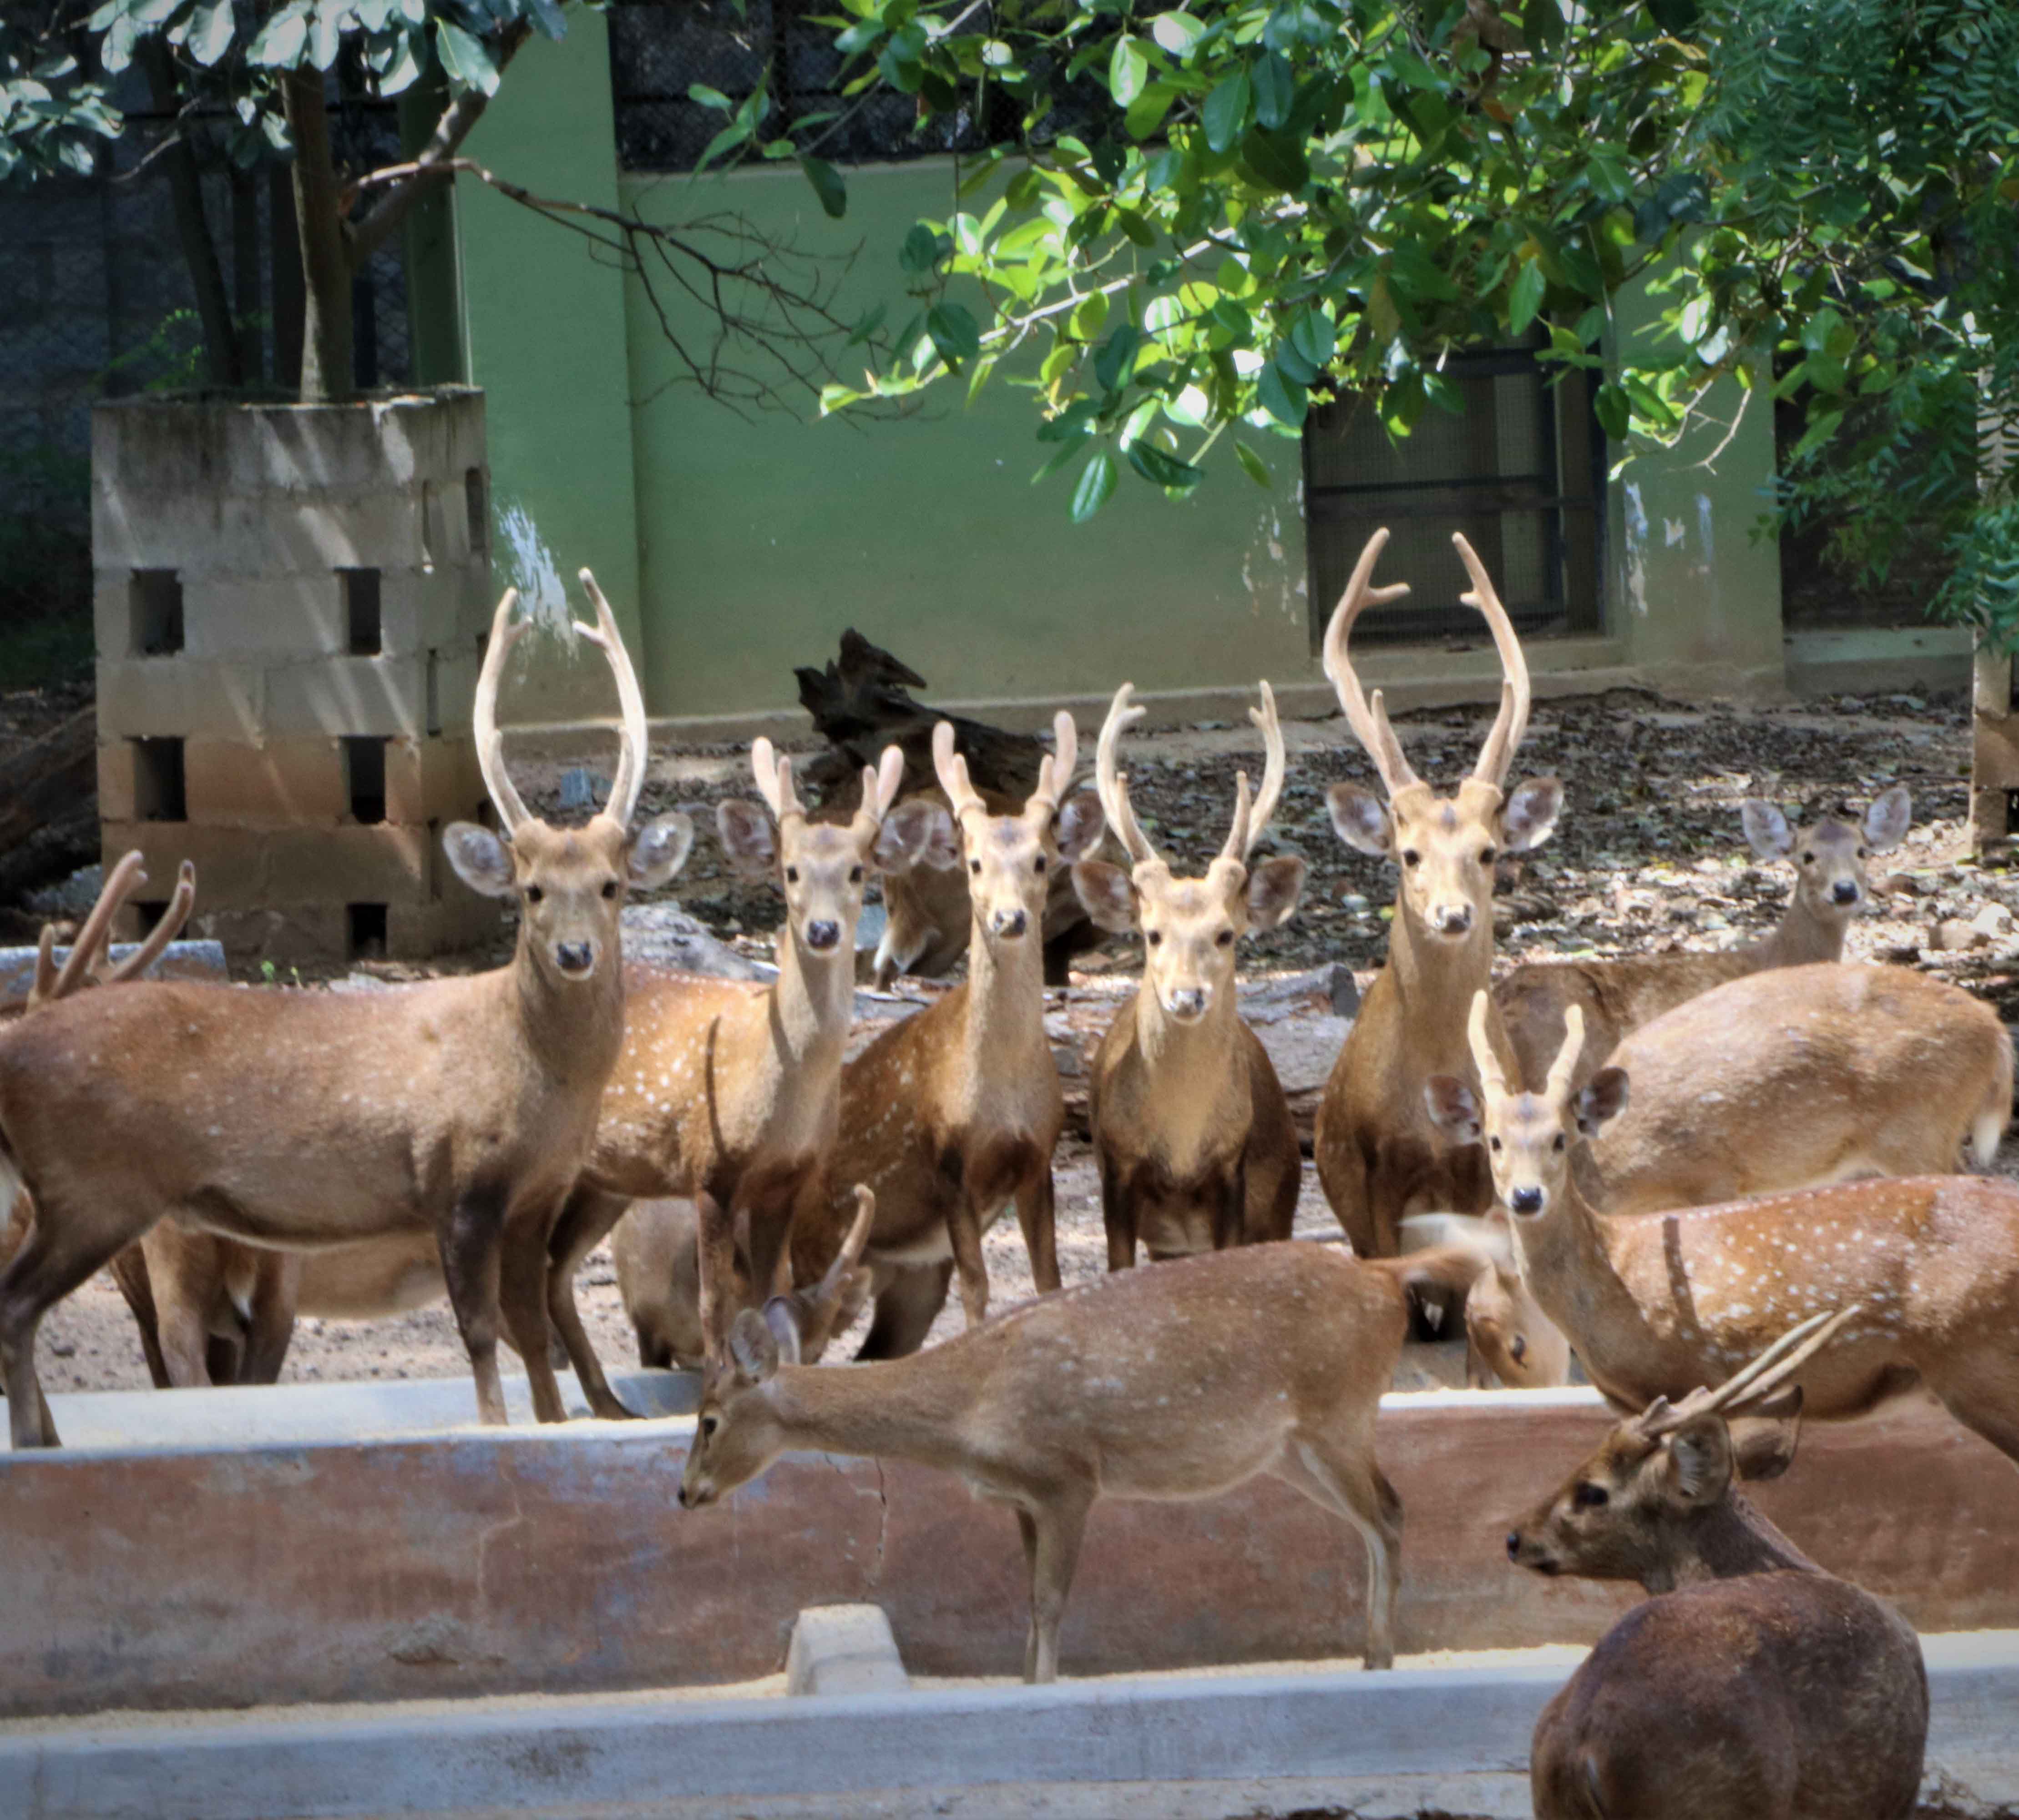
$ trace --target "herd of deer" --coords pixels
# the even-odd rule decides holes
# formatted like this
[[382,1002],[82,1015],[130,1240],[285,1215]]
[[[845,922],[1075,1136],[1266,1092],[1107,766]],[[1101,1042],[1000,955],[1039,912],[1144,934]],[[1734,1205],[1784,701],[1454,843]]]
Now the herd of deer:
[[[1631,1579],[1665,1594],[1621,1621],[1544,1719],[1534,1762],[1539,1814],[1655,1815],[1705,1785],[1747,1792],[1688,1812],[1905,1815],[1916,1782],[1927,1695],[1912,1633],[1881,1605],[1819,1570],[1731,1492],[1791,1456],[1792,1410],[1847,1419],[1916,1384],[2019,1463],[2019,1187],[1958,1168],[1988,1166],[2012,1109],[2012,1045],[1995,1014],[1962,992],[1905,969],[1840,962],[1870,857],[1905,833],[1905,790],[1797,832],[1767,803],[1745,807],[1754,850],[1795,860],[1796,893],[1771,937],[1728,952],[1526,965],[1493,980],[1495,863],[1547,840],[1562,803],[1555,778],[1508,782],[1530,706],[1521,647],[1477,556],[1455,538],[1505,673],[1499,710],[1473,773],[1449,796],[1420,779],[1347,650],[1360,613],[1408,589],[1372,582],[1386,531],[1368,542],[1325,636],[1325,667],[1382,786],[1333,785],[1328,807],[1340,839],[1401,868],[1389,952],[1323,1093],[1315,1166],[1351,1249],[1289,1242],[1303,1163],[1284,1090],[1236,1002],[1238,944],[1294,912],[1303,861],[1255,856],[1283,790],[1285,747],[1268,685],[1252,714],[1267,754],[1258,792],[1241,775],[1226,841],[1202,877],[1180,877],[1133,813],[1118,748],[1143,710],[1121,687],[1099,737],[1094,796],[1071,792],[1078,735],[1067,714],[1027,800],[984,799],[944,723],[933,744],[937,790],[907,796],[895,747],[837,814],[811,814],[767,740],[750,755],[760,798],[717,810],[725,850],[784,894],[776,977],[760,988],[622,965],[623,899],[678,871],[694,832],[679,814],[631,827],[644,779],[644,707],[607,602],[582,571],[622,709],[621,756],[606,810],[575,830],[532,816],[506,774],[495,711],[516,596],[498,605],[474,707],[478,753],[500,829],[452,824],[444,845],[467,884],[518,905],[517,949],[502,969],[363,995],[121,981],[143,968],[189,910],[190,874],[147,949],[115,970],[99,957],[137,861],[119,868],[60,971],[47,942],[26,1014],[0,1031],[0,1208],[13,1213],[0,1294],[0,1371],[16,1448],[56,1445],[33,1353],[45,1310],[108,1263],[134,1308],[158,1383],[273,1381],[298,1312],[383,1313],[447,1292],[471,1359],[481,1419],[503,1422],[497,1340],[522,1356],[540,1420],[564,1418],[553,1359],[564,1352],[596,1415],[623,1416],[575,1311],[573,1276],[607,1235],[644,1363],[705,1368],[681,1503],[710,1503],[795,1447],[921,1459],[1016,1510],[1031,1576],[1028,1677],[1049,1680],[1084,1522],[1096,1497],[1202,1498],[1270,1473],[1354,1526],[1370,1559],[1369,1666],[1391,1661],[1401,1507],[1375,1460],[1376,1415],[1415,1310],[1463,1306],[1477,1380],[1564,1383],[1573,1355],[1625,1421],[1561,1493],[1510,1534],[1510,1556],[1535,1570]],[[1064,1104],[1045,1025],[1041,931],[1061,869],[1100,927],[1142,934],[1145,970],[1093,1060],[1089,1110],[1111,1274],[1060,1290],[1051,1168]],[[963,887],[970,922],[966,980],[845,1061],[865,887],[925,867]],[[1013,1201],[1038,1298],[991,1321],[982,1236]],[[1659,1741],[1621,1724],[1636,1684],[1676,1681]],[[811,1369],[872,1297],[863,1369]],[[966,1332],[920,1350],[956,1278]],[[1680,1673],[1711,1651],[1730,1672]],[[1111,832],[1129,868],[1094,857]]]

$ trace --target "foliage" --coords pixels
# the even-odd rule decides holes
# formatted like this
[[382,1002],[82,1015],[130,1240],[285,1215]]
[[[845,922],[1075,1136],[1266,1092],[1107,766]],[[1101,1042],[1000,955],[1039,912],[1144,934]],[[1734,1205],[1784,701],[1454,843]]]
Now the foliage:
[[124,122],[109,103],[102,84],[83,78],[74,56],[49,32],[34,31],[20,20],[0,14],[0,184],[66,172],[89,175],[95,167],[95,141],[117,136]]

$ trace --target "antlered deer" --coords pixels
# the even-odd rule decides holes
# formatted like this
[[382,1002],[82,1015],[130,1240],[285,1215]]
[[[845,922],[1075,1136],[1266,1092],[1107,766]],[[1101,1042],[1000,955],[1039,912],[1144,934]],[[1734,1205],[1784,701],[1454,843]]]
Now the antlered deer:
[[[1488,1041],[1488,995],[1477,994],[1468,1029],[1483,1093],[1452,1075],[1434,1079],[1426,1093],[1455,1138],[1485,1139],[1524,1283],[1571,1343],[1593,1383],[1617,1408],[1630,1411],[1720,1378],[1807,1314],[1856,1303],[1862,1314],[1801,1376],[1809,1412],[1818,1419],[1854,1418],[1921,1381],[1956,1417],[2019,1463],[2019,1185],[1969,1176],[1867,1179],[1710,1206],[1600,1217],[1586,1198],[1570,1166],[1571,1147],[1597,1134],[1627,1104],[1629,1075],[1610,1064],[1580,1089],[1572,1086],[1582,1037],[1580,1008],[1568,1009],[1568,1035],[1540,1093],[1514,1091]],[[1818,1074],[1811,1091],[1819,1099],[1832,1090],[1828,1074]]]
[[785,1248],[796,1200],[821,1173],[836,1133],[843,1057],[853,1010],[854,934],[869,872],[895,874],[912,864],[926,843],[937,812],[924,803],[894,806],[902,780],[903,756],[894,745],[864,777],[861,807],[844,825],[811,821],[796,792],[791,763],[761,737],[752,745],[752,771],[765,807],[732,799],[718,806],[717,828],[725,848],[740,868],[773,877],[787,907],[775,979],[763,987],[639,967],[629,970],[623,1047],[604,1093],[594,1147],[553,1234],[547,1303],[594,1413],[610,1418],[629,1413],[611,1390],[575,1309],[571,1282],[582,1262],[635,1199],[709,1193],[739,1222],[750,1249],[751,1279],[759,1292],[790,1288]]
[[1806,830],[1794,831],[1778,807],[1751,799],[1742,805],[1742,826],[1753,851],[1764,860],[1794,855],[1796,887],[1780,924],[1764,939],[1726,951],[1632,955],[1609,960],[1531,963],[1517,968],[1493,989],[1524,1080],[1540,1079],[1563,1040],[1564,1007],[1573,1001],[1582,1006],[1585,1033],[1582,1066],[1588,1074],[1603,1064],[1624,1037],[1673,1007],[1734,979],[1771,969],[1840,959],[1847,923],[1865,903],[1869,888],[1865,862],[1871,854],[1890,851],[1905,837],[1912,815],[1907,787],[1897,785],[1876,796],[1857,826],[1825,815]]
[[[1451,797],[1441,796],[1411,769],[1386,716],[1379,691],[1366,698],[1347,654],[1350,629],[1364,609],[1408,593],[1408,584],[1371,586],[1373,569],[1389,535],[1383,528],[1369,538],[1333,615],[1325,639],[1325,662],[1349,723],[1378,770],[1387,801],[1354,784],[1336,785],[1328,794],[1332,822],[1341,839],[1362,852],[1399,861],[1401,873],[1386,962],[1365,999],[1323,1092],[1314,1127],[1314,1161],[1325,1195],[1357,1253],[1393,1254],[1406,1215],[1432,1210],[1481,1213],[1492,1198],[1485,1159],[1476,1147],[1457,1144],[1426,1116],[1423,1083],[1435,1074],[1470,1072],[1462,1032],[1472,994],[1488,983],[1494,944],[1492,903],[1496,857],[1539,846],[1551,832],[1563,794],[1556,778],[1529,779],[1508,792],[1506,778],[1526,728],[1531,690],[1520,643],[1481,563],[1461,535],[1453,540],[1473,585],[1462,598],[1486,618],[1505,673],[1500,709],[1473,773]],[[1512,1057],[1495,1017],[1495,1049]]]
[[783,1364],[774,1334],[752,1310],[710,1331],[712,1357],[679,1496],[688,1510],[715,1503],[794,1448],[907,1459],[958,1474],[978,1496],[1016,1510],[1030,1575],[1031,1616],[1024,1666],[1027,1681],[1057,1678],[1059,1628],[1089,1510],[1098,1496],[1174,1501],[1216,1496],[1266,1472],[1350,1524],[1365,1543],[1369,1565],[1368,1667],[1391,1666],[1402,1508],[1374,1456],[1375,1419],[1407,1332],[1408,1293],[1451,1268],[1476,1269],[1470,1253],[1425,1252],[1401,1260],[1357,1261],[1336,1248],[1292,1241],[1191,1256],[1040,1297],[930,1350],[900,1359],[844,1369]]
[[935,727],[933,750],[937,779],[955,809],[973,910],[968,978],[934,1003],[883,1032],[843,1070],[841,1122],[825,1192],[810,1192],[794,1220],[792,1280],[812,1282],[827,1270],[848,1218],[854,1184],[866,1184],[877,1197],[877,1217],[867,1254],[875,1271],[876,1313],[861,1356],[883,1358],[914,1350],[923,1342],[958,1267],[962,1306],[970,1326],[984,1319],[989,1292],[981,1237],[1013,1198],[1039,1292],[1057,1289],[1052,1155],[1064,1118],[1063,1096],[1046,1031],[1038,924],[1057,866],[1083,859],[1102,837],[1101,812],[1085,794],[1067,796],[1078,741],[1070,714],[1055,716],[1055,751],[1042,763],[1037,786],[1017,814],[992,814],[973,786],[946,721]]
[[485,1421],[506,1419],[495,1354],[500,1307],[524,1354],[536,1409],[544,1420],[564,1414],[546,1351],[546,1247],[549,1228],[589,1147],[604,1080],[618,1056],[623,1011],[618,919],[627,886],[661,884],[685,858],[692,828],[677,814],[628,831],[644,778],[644,704],[608,605],[584,571],[599,625],[582,629],[611,662],[623,710],[622,752],[608,807],[580,829],[554,828],[528,812],[506,772],[494,710],[506,654],[527,628],[511,624],[515,593],[501,600],[478,684],[473,719],[479,761],[505,834],[458,822],[444,833],[450,861],[473,888],[519,902],[520,930],[513,962],[488,973],[427,981],[368,996],[141,982],[66,1000],[0,1034],[0,1184],[24,1182],[37,1207],[29,1238],[0,1278],[0,1358],[16,1448],[57,1442],[33,1364],[34,1336],[44,1311],[162,1218],[253,1243],[299,1249],[422,1227],[435,1232]]
[[[1506,1539],[1510,1560],[1543,1574],[1637,1581],[1654,1595],[1614,1624],[1538,1720],[1531,1757],[1536,1820],[1906,1820],[1918,1800],[1929,1715],[1926,1673],[1915,1631],[1888,1605],[1821,1568],[1733,1489],[1733,1479],[1774,1477],[1792,1462],[1800,1403],[1798,1390],[1776,1411],[1768,1400],[1857,1310],[1811,1318],[1725,1384],[1629,1416],[1553,1496],[1516,1524]],[[1735,1434],[1728,1420],[1745,1409],[1761,1412]]]
[[1146,944],[1143,983],[1105,1033],[1091,1068],[1089,1116],[1100,1169],[1110,1270],[1132,1266],[1140,1234],[1153,1260],[1291,1235],[1302,1162],[1291,1109],[1264,1048],[1237,1011],[1236,948],[1242,934],[1275,927],[1294,911],[1307,869],[1300,857],[1274,857],[1249,869],[1249,857],[1275,809],[1284,781],[1285,751],[1272,691],[1263,683],[1261,709],[1249,711],[1266,743],[1263,782],[1251,809],[1246,773],[1238,774],[1234,822],[1222,850],[1202,879],[1177,879],[1139,827],[1115,757],[1120,733],[1144,714],[1127,683],[1117,691],[1097,745],[1096,778],[1104,815],[1131,858],[1132,872],[1091,859],[1072,868],[1074,886],[1096,924],[1116,933],[1140,928]]

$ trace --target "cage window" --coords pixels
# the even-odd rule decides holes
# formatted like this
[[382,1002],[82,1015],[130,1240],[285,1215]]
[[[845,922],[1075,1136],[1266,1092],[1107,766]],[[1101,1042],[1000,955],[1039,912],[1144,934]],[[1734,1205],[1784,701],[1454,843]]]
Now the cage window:
[[353,820],[361,824],[377,824],[385,821],[386,801],[386,738],[375,736],[347,736],[342,739],[350,813]]
[[482,556],[488,549],[488,513],[484,470],[473,466],[466,471],[465,489],[469,547],[473,554]]
[[143,738],[133,740],[136,756],[135,803],[136,816],[143,821],[181,822],[187,820],[183,742],[180,738]]
[[130,652],[141,657],[177,654],[184,649],[183,591],[178,571],[172,569],[134,569],[129,582]]
[[350,959],[382,959],[386,955],[388,936],[388,906],[383,903],[353,903],[346,905],[346,955]]
[[382,649],[380,571],[375,568],[346,568],[336,571],[344,600],[348,651],[353,655],[379,655]]

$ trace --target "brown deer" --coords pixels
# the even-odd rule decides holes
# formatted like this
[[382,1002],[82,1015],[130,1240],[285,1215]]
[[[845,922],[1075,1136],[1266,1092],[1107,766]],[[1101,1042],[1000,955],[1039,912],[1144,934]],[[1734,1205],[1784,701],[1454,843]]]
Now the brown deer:
[[1365,1543],[1369,1565],[1368,1667],[1392,1666],[1402,1510],[1374,1455],[1375,1419],[1408,1327],[1408,1296],[1449,1271],[1477,1268],[1470,1253],[1423,1252],[1404,1259],[1361,1262],[1331,1246],[1287,1242],[1191,1256],[1042,1296],[921,1354],[854,1369],[796,1367],[782,1361],[775,1331],[749,1309],[709,1329],[712,1353],[679,1499],[690,1510],[715,1503],[793,1449],[907,1459],[958,1474],[975,1495],[1016,1510],[1030,1575],[1031,1612],[1024,1679],[1047,1683],[1057,1677],[1059,1629],[1089,1510],[1098,1496],[1177,1501],[1219,1496],[1263,1473],[1276,1477],[1352,1525]]
[[1078,746],[1074,720],[1063,711],[1055,717],[1056,751],[1042,762],[1036,788],[1017,814],[991,814],[971,784],[947,722],[935,728],[933,752],[938,781],[954,807],[973,912],[967,978],[939,1000],[882,1033],[843,1071],[841,1121],[825,1189],[811,1188],[792,1229],[792,1281],[812,1282],[827,1270],[847,1220],[854,1184],[868,1184],[878,1204],[868,1255],[875,1274],[876,1311],[861,1356],[883,1358],[916,1350],[944,1303],[955,1268],[969,1325],[984,1319],[989,1292],[981,1237],[1013,1198],[1039,1292],[1058,1289],[1051,1158],[1064,1118],[1063,1095],[1046,1030],[1038,925],[1057,867],[1085,858],[1102,837],[1102,814],[1087,795],[1067,796]]
[[[1492,1199],[1484,1157],[1474,1146],[1455,1144],[1425,1114],[1423,1086],[1434,1075],[1470,1071],[1462,1034],[1471,995],[1488,982],[1493,955],[1492,895],[1498,855],[1534,849],[1549,837],[1560,804],[1562,788],[1556,778],[1529,779],[1508,792],[1506,778],[1527,727],[1531,688],[1519,641],[1483,566],[1462,535],[1452,539],[1473,585],[1461,598],[1486,618],[1505,673],[1499,711],[1473,770],[1452,797],[1441,796],[1411,769],[1376,691],[1369,705],[1348,658],[1350,631],[1364,609],[1408,593],[1408,584],[1371,586],[1373,569],[1389,535],[1384,528],[1368,539],[1326,631],[1323,660],[1349,723],[1377,769],[1387,800],[1350,782],[1333,785],[1328,802],[1336,832],[1357,850],[1399,861],[1401,877],[1386,961],[1365,999],[1324,1089],[1316,1118],[1314,1160],[1327,1197],[1356,1252],[1366,1256],[1393,1254],[1405,1216],[1432,1210],[1481,1213]],[[1496,1017],[1492,1036],[1496,1050],[1512,1056]]]
[[904,760],[895,745],[864,776],[861,806],[845,825],[814,821],[797,795],[790,763],[761,737],[752,745],[752,771],[765,807],[732,798],[717,807],[718,835],[740,869],[770,876],[785,896],[777,977],[764,987],[635,966],[628,974],[623,1049],[605,1090],[594,1147],[553,1237],[548,1306],[593,1411],[604,1418],[629,1414],[610,1389],[574,1305],[574,1274],[634,1199],[710,1194],[741,1223],[750,1248],[751,1281],[763,1290],[790,1289],[785,1245],[796,1200],[824,1168],[836,1132],[843,1056],[854,1006],[854,934],[869,872],[894,876],[912,864],[926,845],[938,813],[923,802],[896,806]]
[[581,829],[555,828],[528,812],[507,774],[494,711],[505,658],[526,627],[511,624],[516,593],[501,600],[479,680],[473,718],[480,764],[504,832],[452,823],[443,836],[451,864],[472,887],[520,905],[515,957],[502,969],[364,995],[143,982],[67,999],[0,1033],[0,1190],[25,1183],[37,1208],[29,1238],[0,1277],[0,1360],[16,1448],[57,1443],[32,1358],[42,1313],[161,1219],[286,1250],[423,1228],[434,1231],[486,1422],[506,1420],[495,1354],[500,1310],[519,1342],[542,1419],[564,1413],[546,1351],[545,1278],[547,1234],[590,1145],[604,1082],[617,1058],[624,1013],[618,916],[627,886],[662,884],[684,859],[693,831],[677,814],[628,831],[644,778],[644,705],[608,604],[583,571],[599,625],[582,629],[611,662],[623,710],[622,752],[608,807]]
[[[1767,1401],[1858,1310],[1807,1320],[1720,1388],[1655,1401],[1624,1421],[1553,1496],[1515,1524],[1506,1540],[1511,1561],[1543,1574],[1637,1582],[1654,1596],[1615,1622],[1541,1716],[1535,1731],[1530,1774],[1536,1820],[1908,1820],[1918,1801],[1930,1709],[1925,1668],[1914,1630],[1887,1604],[1821,1568],[1734,1489],[1733,1480],[1775,1477],[1792,1462],[1801,1398],[1796,1389],[1778,1412]],[[1745,1409],[1760,1412],[1736,1433],[1731,1420]]]
[[1072,867],[1073,884],[1093,921],[1113,933],[1141,929],[1146,948],[1143,984],[1106,1031],[1090,1071],[1089,1118],[1100,1172],[1110,1270],[1133,1266],[1140,1234],[1152,1260],[1290,1236],[1299,1187],[1302,1155],[1289,1104],[1264,1047],[1238,1014],[1235,955],[1244,933],[1274,928],[1294,911],[1307,872],[1302,858],[1274,857],[1249,869],[1249,858],[1276,808],[1285,777],[1285,750],[1272,691],[1263,682],[1261,708],[1249,711],[1265,741],[1263,782],[1251,809],[1246,773],[1238,774],[1233,826],[1203,879],[1178,879],[1140,828],[1115,760],[1119,734],[1145,712],[1125,683],[1116,692],[1097,745],[1096,782],[1105,819],[1129,855],[1132,871],[1088,859]]
[[[1580,1006],[1567,1009],[1568,1037],[1539,1093],[1517,1092],[1508,1083],[1489,1039],[1490,1000],[1483,988],[1475,997],[1468,1030],[1483,1093],[1452,1075],[1434,1079],[1426,1094],[1455,1139],[1484,1139],[1523,1281],[1545,1313],[1563,1330],[1595,1385],[1618,1409],[1631,1411],[1720,1378],[1807,1314],[1854,1303],[1863,1311],[1826,1354],[1807,1363],[1802,1380],[1809,1413],[1824,1420],[1859,1416],[1919,1381],[1960,1421],[2019,1462],[2019,1185],[1970,1176],[1858,1180],[1715,1205],[1600,1217],[1585,1197],[1570,1166],[1572,1146],[1595,1137],[1627,1104],[1629,1075],[1610,1064],[1580,1089],[1572,1086],[1582,1038]],[[1827,1101],[1835,1084],[1821,1068],[1811,1082],[1811,1104]]]
[[1890,851],[1905,837],[1912,817],[1907,787],[1896,785],[1875,798],[1857,826],[1828,816],[1798,833],[1774,804],[1749,799],[1742,805],[1742,823],[1750,846],[1763,861],[1795,855],[1796,887],[1781,923],[1763,940],[1720,952],[1684,952],[1633,955],[1608,960],[1533,963],[1517,967],[1493,988],[1524,1080],[1539,1079],[1562,1042],[1564,1007],[1573,1001],[1582,1006],[1586,1035],[1582,1065],[1589,1073],[1604,1064],[1623,1037],[1676,1006],[1735,978],[1775,968],[1840,960],[1849,920],[1863,908],[1870,891],[1865,863],[1871,854]]

